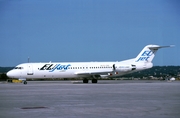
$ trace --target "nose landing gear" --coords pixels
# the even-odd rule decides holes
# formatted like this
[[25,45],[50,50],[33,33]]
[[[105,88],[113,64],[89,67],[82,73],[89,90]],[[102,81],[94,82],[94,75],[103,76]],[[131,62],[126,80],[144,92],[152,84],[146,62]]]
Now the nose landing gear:
[[28,81],[23,81],[23,85],[24,83],[26,86],[27,82]]

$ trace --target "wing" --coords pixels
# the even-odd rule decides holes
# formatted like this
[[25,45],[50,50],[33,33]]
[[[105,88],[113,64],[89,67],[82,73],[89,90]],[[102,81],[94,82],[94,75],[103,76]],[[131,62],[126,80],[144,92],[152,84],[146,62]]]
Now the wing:
[[111,71],[113,70],[109,71],[85,71],[79,72],[75,72],[76,75],[103,75],[108,74],[114,71]]

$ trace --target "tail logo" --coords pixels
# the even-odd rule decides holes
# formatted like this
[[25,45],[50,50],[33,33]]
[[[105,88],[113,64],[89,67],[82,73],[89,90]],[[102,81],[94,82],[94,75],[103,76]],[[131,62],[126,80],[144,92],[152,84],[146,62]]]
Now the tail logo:
[[153,52],[151,51],[144,51],[137,61],[135,62],[144,61],[148,61],[148,59],[149,59],[152,54],[153,56]]

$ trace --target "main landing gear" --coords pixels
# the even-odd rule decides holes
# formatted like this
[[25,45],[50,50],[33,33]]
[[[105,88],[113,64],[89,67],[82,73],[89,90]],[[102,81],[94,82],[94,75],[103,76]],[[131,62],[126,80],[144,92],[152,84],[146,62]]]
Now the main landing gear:
[[96,79],[92,79],[92,83],[97,83],[98,80]]
[[[83,81],[83,83],[88,83],[90,81],[86,78],[84,78]],[[92,83],[97,83],[99,81],[96,79],[92,79]]]
[[84,78],[83,81],[83,83],[88,83],[89,80],[86,78]]

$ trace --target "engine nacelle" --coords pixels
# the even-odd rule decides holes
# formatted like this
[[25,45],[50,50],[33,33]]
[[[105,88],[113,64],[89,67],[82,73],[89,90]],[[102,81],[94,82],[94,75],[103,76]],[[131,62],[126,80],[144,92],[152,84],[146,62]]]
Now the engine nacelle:
[[117,71],[124,72],[135,70],[136,70],[136,65],[115,65],[114,63],[113,68],[113,70]]
[[137,70],[141,70],[148,69],[153,67],[153,64],[151,63],[145,63],[143,64],[137,64],[136,67]]

